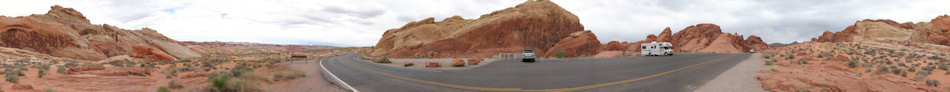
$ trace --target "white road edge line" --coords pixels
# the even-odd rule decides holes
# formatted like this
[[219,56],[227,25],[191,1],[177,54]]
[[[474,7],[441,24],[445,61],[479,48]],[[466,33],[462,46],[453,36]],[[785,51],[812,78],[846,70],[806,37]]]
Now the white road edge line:
[[323,60],[320,60],[320,64],[321,68],[337,81],[338,81],[343,85],[340,85],[347,89],[351,90],[353,92],[360,92],[354,88],[346,83],[346,82],[343,81],[334,74],[331,72],[326,68],[325,67],[323,63]]

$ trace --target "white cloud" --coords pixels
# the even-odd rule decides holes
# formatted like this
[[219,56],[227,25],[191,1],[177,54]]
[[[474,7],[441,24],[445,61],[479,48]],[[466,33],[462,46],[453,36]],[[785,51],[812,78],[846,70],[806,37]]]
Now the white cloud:
[[[385,30],[400,27],[408,22],[430,17],[441,19],[457,15],[469,19],[475,18],[493,11],[515,6],[524,0],[414,0],[410,1],[394,0],[94,0],[0,0],[0,15],[9,16],[21,16],[44,13],[53,5],[60,5],[77,9],[94,23],[115,25],[122,28],[135,29],[146,27],[152,28],[176,40],[197,41],[224,41],[290,44],[320,44],[340,46],[370,46],[375,44]],[[918,22],[925,22],[936,16],[950,13],[950,6],[942,5],[950,1],[924,0],[899,1],[887,0],[839,0],[835,1],[815,0],[791,1],[773,0],[769,1],[755,0],[584,0],[553,0],[559,5],[578,16],[586,29],[593,30],[602,41],[619,40],[633,41],[643,39],[648,34],[656,34],[666,27],[671,27],[675,32],[687,26],[702,23],[712,23],[720,25],[724,32],[763,36],[766,42],[787,42],[797,40],[807,40],[826,30],[838,31],[860,19],[892,19],[899,22],[913,21]]]

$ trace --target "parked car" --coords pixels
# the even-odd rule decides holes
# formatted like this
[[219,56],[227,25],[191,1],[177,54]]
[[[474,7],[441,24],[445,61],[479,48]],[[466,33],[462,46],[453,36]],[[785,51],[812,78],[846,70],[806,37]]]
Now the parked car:
[[522,53],[523,57],[522,55],[522,62],[534,62],[536,57],[534,51],[531,49],[524,49]]

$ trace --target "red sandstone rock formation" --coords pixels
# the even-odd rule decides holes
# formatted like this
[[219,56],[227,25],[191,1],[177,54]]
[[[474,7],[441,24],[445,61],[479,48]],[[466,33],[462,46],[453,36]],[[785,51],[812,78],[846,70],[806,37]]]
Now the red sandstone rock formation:
[[671,33],[672,33],[670,28],[668,27],[667,27],[659,34],[659,38],[658,36],[657,41],[668,42],[672,41],[673,38],[672,37]]
[[855,24],[848,27],[840,32],[824,32],[821,36],[811,39],[815,42],[843,42],[866,41],[890,41],[913,42],[922,42],[950,46],[950,20],[950,16],[944,15],[931,20],[929,23],[905,23],[899,24],[896,22],[889,20],[864,20],[855,22]]
[[[101,25],[90,24],[89,20],[76,10],[59,6],[52,6],[50,11],[45,14],[36,14],[29,16],[22,16],[14,17],[0,16],[0,46],[28,50],[56,56],[84,60],[102,60],[109,57],[124,55],[141,56],[148,59],[163,60],[174,60],[188,58],[200,57],[200,54],[195,52],[176,43],[176,41],[168,38],[151,29],[145,28],[138,30],[126,30],[105,24]],[[140,44],[144,47],[133,48],[133,46]]]
[[[429,18],[409,23],[400,28],[387,30],[379,41],[375,46],[371,55],[378,56],[405,57],[425,56],[438,57],[460,57],[475,56],[488,57],[500,53],[517,53],[526,48],[533,49],[538,52],[538,56],[549,56],[539,52],[548,51],[572,33],[583,31],[583,27],[579,22],[577,17],[554,3],[546,0],[530,0],[513,7],[493,12],[489,14],[482,15],[479,19],[469,20],[456,16],[436,22],[434,18]],[[596,48],[591,48],[590,51],[568,52],[571,53],[586,53],[596,51]]]
[[560,51],[563,55],[563,57],[589,56],[597,54],[597,49],[599,48],[600,44],[599,40],[596,37],[591,31],[581,31],[570,34],[570,36],[563,39],[545,53],[545,57],[553,57],[557,55]]
[[611,41],[606,44],[602,46],[601,45],[603,51],[604,50],[611,50],[616,51],[628,49],[624,45],[617,41]]
[[670,31],[669,27],[666,28],[661,32],[659,38],[652,34],[648,36],[645,40],[635,42],[627,45],[634,52],[639,52],[640,50],[639,45],[643,43],[647,43],[655,41],[662,42],[671,42],[675,51],[680,52],[689,52],[712,53],[740,53],[747,52],[750,50],[764,50],[770,47],[758,37],[753,35],[748,37],[748,39],[743,39],[741,35],[734,34],[722,33],[719,26],[712,24],[699,24],[697,25],[687,27],[671,36],[669,35]]

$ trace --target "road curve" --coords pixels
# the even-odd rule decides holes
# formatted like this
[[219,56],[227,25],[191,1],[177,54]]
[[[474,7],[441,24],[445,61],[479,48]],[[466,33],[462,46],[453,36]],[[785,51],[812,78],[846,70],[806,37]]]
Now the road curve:
[[628,92],[684,92],[693,90],[748,57],[748,54],[681,54],[674,56],[648,57],[635,56],[631,57],[596,59],[563,59],[541,60],[534,63],[523,63],[516,60],[502,60],[475,68],[463,70],[438,70],[412,69],[380,65],[359,59],[359,54],[349,54],[340,56],[324,59],[325,68],[356,89],[366,92],[470,92],[493,91],[565,91]]

